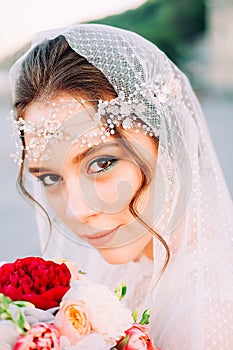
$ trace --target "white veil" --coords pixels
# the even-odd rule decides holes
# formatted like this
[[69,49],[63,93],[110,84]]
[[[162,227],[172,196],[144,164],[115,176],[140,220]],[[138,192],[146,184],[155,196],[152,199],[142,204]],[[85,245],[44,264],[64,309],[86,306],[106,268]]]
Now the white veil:
[[[146,301],[151,304],[151,328],[156,345],[163,350],[173,350],[232,349],[233,343],[232,237],[232,203],[210,139],[201,109],[186,77],[156,46],[134,33],[111,27],[93,24],[82,24],[70,28],[46,32],[38,36],[34,44],[44,39],[51,39],[61,34],[65,37],[71,48],[103,72],[118,94],[123,89],[127,99],[137,88],[141,89],[141,97],[148,106],[143,120],[159,132],[158,168],[156,173],[154,229],[166,240],[171,252],[171,259],[159,282],[155,285],[165,259],[165,251],[161,243],[154,239],[154,271]],[[124,275],[125,266],[111,266],[104,262],[94,250],[77,245],[60,233],[54,231],[46,249],[46,256],[65,258],[80,261],[90,276],[109,285]],[[45,247],[48,237],[48,228],[40,213],[38,216],[39,227],[42,247]],[[14,65],[10,73],[13,92],[22,59]]]

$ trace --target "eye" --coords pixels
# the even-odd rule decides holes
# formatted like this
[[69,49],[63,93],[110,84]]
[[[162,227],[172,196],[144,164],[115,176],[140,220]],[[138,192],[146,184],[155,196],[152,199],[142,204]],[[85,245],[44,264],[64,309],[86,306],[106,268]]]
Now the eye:
[[49,186],[53,186],[61,182],[62,180],[61,176],[54,174],[42,174],[44,175],[40,175],[38,178],[39,181],[42,182],[43,185],[49,187]]
[[107,171],[111,169],[115,164],[118,160],[118,159],[110,157],[101,157],[91,162],[88,167],[87,172],[89,174],[95,174]]

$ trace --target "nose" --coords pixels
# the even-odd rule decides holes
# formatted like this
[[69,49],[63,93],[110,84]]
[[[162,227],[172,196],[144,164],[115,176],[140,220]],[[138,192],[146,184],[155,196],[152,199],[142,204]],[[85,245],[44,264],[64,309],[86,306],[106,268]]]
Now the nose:
[[91,187],[88,188],[88,184],[81,181],[76,177],[67,181],[64,195],[66,203],[66,211],[65,215],[68,220],[77,220],[77,219],[83,223],[86,223],[92,218],[100,213],[100,209],[93,205],[90,200],[90,195]]

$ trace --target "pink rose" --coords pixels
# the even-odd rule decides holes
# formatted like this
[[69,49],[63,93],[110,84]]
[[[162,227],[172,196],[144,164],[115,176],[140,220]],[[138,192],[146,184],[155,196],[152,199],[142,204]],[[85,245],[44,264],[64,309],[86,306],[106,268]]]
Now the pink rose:
[[13,350],[28,350],[33,349],[42,350],[46,349],[47,350],[53,349],[51,350],[59,350],[60,348],[60,340],[59,342],[60,335],[58,329],[54,326],[46,323],[43,323],[32,326],[30,329],[26,334],[19,337],[17,342],[15,344]]
[[88,314],[84,307],[84,303],[81,301],[62,301],[59,312],[55,315],[54,323],[57,327],[62,335],[66,336],[70,341],[73,346],[83,337],[90,333],[91,329],[91,326]]
[[[154,346],[153,341],[151,337],[148,333],[148,328],[144,325],[139,324],[135,324],[125,332],[126,336],[126,337],[122,338],[118,343],[120,349],[123,350],[160,350]],[[115,347],[118,349],[118,346]]]

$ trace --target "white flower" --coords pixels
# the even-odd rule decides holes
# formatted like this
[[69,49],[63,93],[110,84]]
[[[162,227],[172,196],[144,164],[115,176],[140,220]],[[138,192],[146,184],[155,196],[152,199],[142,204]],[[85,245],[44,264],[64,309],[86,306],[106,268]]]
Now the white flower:
[[19,335],[14,324],[9,320],[1,320],[0,323],[0,340],[1,350],[11,350],[15,343]]
[[132,326],[132,320],[131,311],[124,306],[118,299],[116,295],[105,286],[94,284],[87,280],[81,280],[79,281],[75,281],[71,283],[71,288],[64,297],[63,300],[81,300],[85,302],[85,307],[88,312],[92,326],[93,331],[103,335],[105,340],[113,339],[117,340],[124,335],[126,330]]
[[174,74],[170,74],[167,78],[166,82],[164,84],[161,89],[161,94],[163,94],[167,96],[167,97],[171,96],[172,97],[176,97],[178,98],[181,94],[181,86],[180,81],[176,78],[175,78]]
[[111,345],[106,343],[103,338],[100,334],[92,333],[79,340],[76,345],[71,345],[67,337],[63,336],[61,336],[60,340],[60,344],[61,350],[81,350],[86,349],[105,350],[110,350],[115,344],[116,343],[112,343]]
[[53,322],[54,318],[53,314],[49,312],[50,310],[47,311],[32,307],[25,307],[20,309],[25,319],[29,324],[31,326],[38,323],[42,322],[51,323]]

